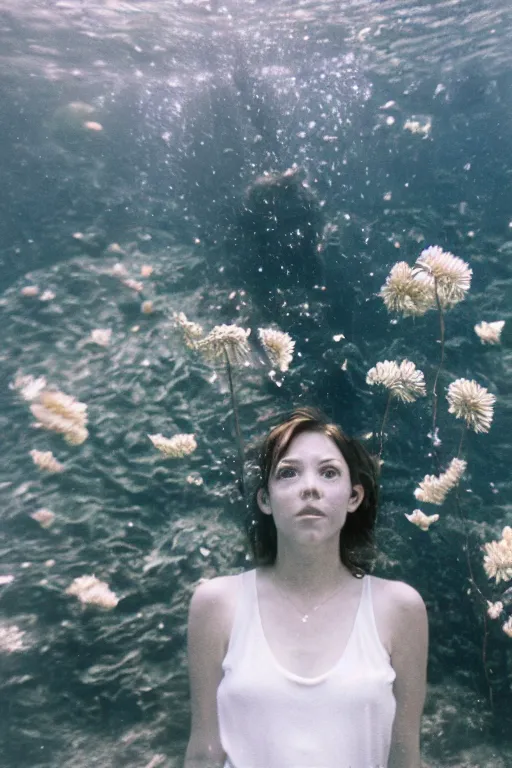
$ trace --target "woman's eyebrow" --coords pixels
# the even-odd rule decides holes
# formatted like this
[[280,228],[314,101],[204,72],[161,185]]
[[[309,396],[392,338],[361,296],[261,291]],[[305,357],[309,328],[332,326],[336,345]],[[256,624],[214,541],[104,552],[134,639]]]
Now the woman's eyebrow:
[[[289,457],[289,458],[282,459],[279,463],[280,464],[290,463],[301,464],[302,462],[300,459],[296,458]],[[339,459],[338,459],[334,457],[332,458],[328,458],[320,460],[318,463],[321,464],[329,462],[339,462]]]

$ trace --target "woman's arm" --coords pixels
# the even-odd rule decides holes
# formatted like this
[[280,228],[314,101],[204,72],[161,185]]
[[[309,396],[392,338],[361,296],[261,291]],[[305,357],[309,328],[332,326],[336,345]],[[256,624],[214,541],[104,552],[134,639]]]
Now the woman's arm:
[[394,693],[396,701],[396,710],[388,768],[421,768],[420,739],[421,719],[425,702],[428,652],[428,618],[424,601],[416,590],[403,582],[393,582],[393,632],[391,662],[396,674]]
[[215,578],[198,584],[192,597],[189,610],[187,641],[192,723],[190,737],[185,757],[184,768],[222,768],[226,756],[220,741],[216,699],[217,689],[223,676],[222,663],[225,653],[225,599],[224,582],[222,578]]

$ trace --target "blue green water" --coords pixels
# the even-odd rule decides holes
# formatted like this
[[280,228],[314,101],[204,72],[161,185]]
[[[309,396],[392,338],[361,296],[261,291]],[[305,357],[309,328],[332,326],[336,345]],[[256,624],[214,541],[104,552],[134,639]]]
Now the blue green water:
[[[457,451],[460,433],[443,396],[455,378],[474,379],[498,397],[489,434],[467,434],[464,451],[469,467],[457,494],[438,510],[441,520],[424,533],[405,518],[418,505],[412,491],[425,474],[433,472],[431,398],[392,408],[386,427],[377,573],[413,584],[426,599],[430,622],[429,694],[423,721],[423,749],[428,766],[509,766],[512,642],[495,622],[482,623],[484,612],[468,577],[469,569],[486,598],[496,601],[506,587],[486,579],[481,548],[510,524],[512,264],[512,134],[511,9],[493,0],[466,3],[356,2],[13,2],[0,10],[0,190],[1,338],[0,423],[2,437],[0,559],[0,763],[3,768],[181,766],[190,725],[185,631],[188,602],[197,580],[247,568],[237,476],[237,456],[227,377],[186,348],[172,316],[180,310],[207,330],[225,322],[251,329],[251,364],[234,375],[244,442],[249,449],[283,411],[298,403],[319,405],[352,434],[378,433],[387,398],[366,384],[366,373],[377,361],[411,359],[432,387],[439,359],[439,320],[435,312],[415,319],[389,315],[378,293],[395,261],[414,263],[423,248],[436,244],[466,261],[474,272],[468,297],[447,314],[445,362],[440,378],[439,457],[444,466]],[[320,248],[302,252],[290,207],[260,229],[271,242],[258,253],[253,236],[260,212],[248,223],[243,214],[246,188],[265,172],[281,173],[296,165],[315,202]],[[33,427],[34,417],[14,383],[18,374],[37,377],[88,406],[88,439],[72,447],[58,434]],[[256,342],[258,328],[274,324],[297,342],[290,371],[275,377]],[[109,585],[120,601],[111,611],[85,608],[66,591],[74,578],[92,574]],[[147,435],[194,433],[198,447],[188,458],[167,461],[154,449]],[[501,345],[483,345],[472,328],[481,321],[505,320]],[[30,459],[32,450],[51,451],[66,469],[46,475]],[[322,278],[309,285],[303,276],[315,258],[322,259]],[[52,527],[44,528],[30,515],[44,507],[56,514]],[[88,342],[94,329],[111,329],[107,347]]]

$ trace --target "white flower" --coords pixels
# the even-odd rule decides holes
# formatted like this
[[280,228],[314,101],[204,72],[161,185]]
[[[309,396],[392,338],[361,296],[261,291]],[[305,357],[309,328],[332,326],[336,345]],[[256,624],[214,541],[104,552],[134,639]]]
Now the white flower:
[[184,312],[175,313],[173,315],[174,322],[182,331],[186,345],[190,348],[194,349],[197,341],[204,337],[204,333],[202,326],[199,324],[188,320]]
[[426,138],[430,133],[432,126],[432,122],[430,117],[428,117],[425,123],[421,123],[419,120],[409,119],[406,120],[403,127],[404,129],[409,131],[414,134],[421,134]]
[[457,418],[465,420],[466,424],[476,432],[489,432],[493,417],[493,406],[497,398],[473,380],[459,379],[451,383],[448,389],[447,399],[450,405],[449,412],[454,414]]
[[97,328],[99,329],[94,329],[91,333],[89,341],[96,344],[104,347],[108,346],[111,340],[112,330],[108,329]]
[[463,460],[453,458],[447,470],[438,477],[431,475],[426,475],[414,492],[415,497],[420,501],[437,505],[442,505],[448,492],[458,484],[467,467],[467,463]]
[[37,420],[37,426],[62,434],[70,445],[80,445],[88,438],[88,432],[85,426],[87,422],[87,405],[80,402],[73,397],[58,391],[45,390],[39,394],[39,401],[30,405],[30,410]]
[[439,514],[435,514],[430,516],[425,515],[420,509],[415,509],[411,515],[405,514],[406,518],[421,529],[427,531],[432,523],[439,521]]
[[463,300],[471,284],[472,271],[466,262],[450,253],[444,251],[438,246],[432,246],[422,251],[416,262],[415,274],[418,279],[422,279],[435,290],[437,289],[437,294],[442,308],[448,308]]
[[120,280],[126,287],[139,293],[144,290],[144,284],[140,281],[138,281],[132,278],[128,278]]
[[64,471],[64,466],[56,460],[51,451],[43,452],[33,449],[30,454],[35,464],[41,469],[53,473],[58,473]]
[[405,316],[420,316],[424,314],[435,306],[435,297],[432,287],[428,282],[416,279],[415,271],[405,262],[398,262],[393,266],[379,295],[383,298],[385,305],[389,311],[400,312]]
[[148,435],[154,446],[167,457],[176,458],[181,458],[194,452],[198,447],[193,434],[178,434],[171,438],[167,438],[160,434]]
[[30,517],[40,524],[44,528],[49,528],[53,523],[55,519],[55,515],[52,511],[48,509],[42,508],[30,514]]
[[508,617],[510,618],[502,625],[503,632],[504,631],[507,636],[512,638],[512,617]]
[[400,365],[392,361],[388,361],[378,362],[374,368],[370,369],[367,375],[366,382],[371,385],[377,384],[382,386],[389,390],[391,394],[404,402],[413,402],[417,397],[426,395],[426,391],[423,373],[415,368],[415,364],[405,359]]
[[11,653],[17,651],[23,650],[24,647],[22,639],[25,632],[20,630],[16,625],[12,625],[0,624],[0,653]]
[[277,367],[282,372],[287,371],[292,360],[295,343],[287,333],[271,329],[265,329],[259,328],[258,333],[262,345],[270,360],[271,364]]
[[250,333],[250,329],[247,330],[235,325],[226,325],[222,324],[213,328],[207,336],[196,343],[195,349],[202,353],[205,359],[209,362],[214,362],[220,359],[224,361],[226,356],[231,364],[243,364],[248,360],[250,353],[250,349],[247,340]]
[[27,286],[21,289],[21,295],[29,297],[33,297],[38,295],[39,293],[39,287],[34,285],[30,286]]
[[490,601],[487,601],[488,608],[487,611],[488,616],[492,619],[498,619],[503,611],[503,603],[500,601],[494,603]]
[[20,393],[24,400],[31,401],[38,398],[42,390],[46,388],[46,380],[44,376],[36,378],[30,375],[24,375],[18,374],[15,379],[14,383],[9,387],[20,391]]
[[492,541],[484,544],[485,555],[484,558],[484,570],[489,578],[495,578],[497,585],[501,580],[506,581],[512,580],[512,529],[507,526],[502,530],[502,539],[498,541]]
[[505,324],[505,321],[498,321],[489,323],[482,321],[481,323],[474,326],[475,331],[481,340],[482,343],[499,344],[500,342],[501,333]]
[[76,596],[83,605],[94,605],[106,609],[111,609],[116,607],[119,601],[115,593],[110,590],[107,583],[101,581],[93,575],[75,578],[71,585],[66,590],[66,594]]

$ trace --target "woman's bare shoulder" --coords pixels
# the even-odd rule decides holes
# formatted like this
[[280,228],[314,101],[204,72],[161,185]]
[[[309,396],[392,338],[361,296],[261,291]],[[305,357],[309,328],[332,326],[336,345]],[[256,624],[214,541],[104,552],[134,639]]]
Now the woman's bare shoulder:
[[372,576],[372,590],[374,614],[379,635],[384,646],[391,655],[397,633],[402,631],[399,619],[403,608],[410,601],[422,601],[421,596],[413,587],[402,581]]
[[199,581],[197,586],[201,585],[205,585],[203,588],[208,590],[215,595],[216,599],[224,605],[228,609],[232,607],[236,600],[240,586],[241,578],[241,573],[233,574],[213,577],[209,579],[204,578]]
[[413,601],[422,601],[420,593],[413,587],[405,582],[398,580],[388,579],[377,577],[372,575],[372,583],[375,590],[379,591],[381,595],[386,597],[392,605],[403,605],[404,602]]
[[222,633],[223,639],[224,655],[226,654],[233,625],[241,581],[241,573],[223,576],[219,576],[200,580],[199,584],[204,585],[204,589],[208,590],[210,597],[215,600],[217,605],[216,622],[217,630]]

